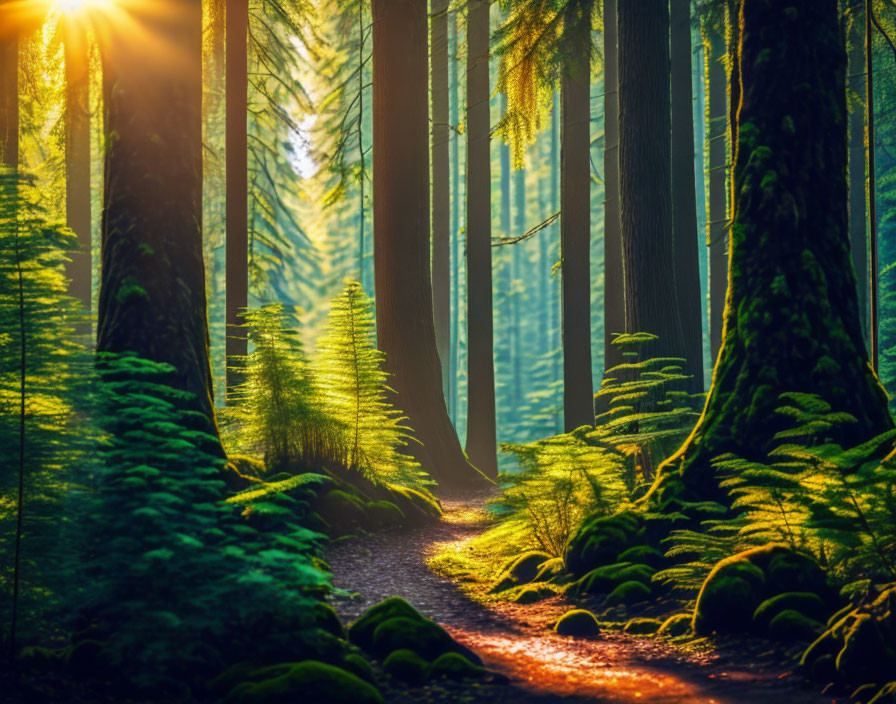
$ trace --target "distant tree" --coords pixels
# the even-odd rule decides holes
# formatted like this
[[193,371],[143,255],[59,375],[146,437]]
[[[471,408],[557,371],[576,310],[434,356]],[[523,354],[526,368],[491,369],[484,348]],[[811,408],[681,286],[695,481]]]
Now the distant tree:
[[489,95],[489,0],[469,0],[467,18],[467,229],[467,268],[468,374],[467,381],[468,399],[466,451],[472,463],[488,476],[497,477],[497,455],[493,337],[491,231],[491,177]]
[[416,459],[440,484],[464,484],[478,476],[466,460],[446,410],[433,322],[429,246],[429,179],[427,14],[424,6],[410,0],[373,0],[373,96],[374,151],[373,158],[374,190],[374,248],[378,347],[386,354],[386,368],[398,398],[397,405],[405,411],[422,446],[411,448]]
[[169,384],[195,395],[191,405],[206,418],[207,431],[217,435],[212,393],[201,222],[202,172],[202,3],[198,0],[162,0],[150,7],[143,4],[121,8],[129,17],[117,19],[101,30],[107,142],[101,278],[97,349],[106,352],[133,352],[146,359],[174,366]]
[[728,501],[727,492],[720,488],[711,462],[726,452],[751,461],[762,461],[775,445],[775,434],[783,429],[786,418],[774,413],[781,392],[817,393],[834,411],[852,414],[859,422],[846,426],[833,440],[843,446],[855,446],[893,427],[884,391],[869,365],[859,322],[855,279],[850,262],[847,178],[846,54],[840,33],[837,0],[795,0],[784,5],[774,0],[742,0],[739,28],[738,55],[740,98],[735,124],[736,146],[733,166],[735,202],[731,235],[731,260],[723,344],[704,412],[690,437],[679,451],[662,466],[649,496],[658,501]]
[[0,4],[0,44],[0,163],[15,168],[19,165],[19,137],[18,56],[19,56],[17,28],[9,19],[11,2]]

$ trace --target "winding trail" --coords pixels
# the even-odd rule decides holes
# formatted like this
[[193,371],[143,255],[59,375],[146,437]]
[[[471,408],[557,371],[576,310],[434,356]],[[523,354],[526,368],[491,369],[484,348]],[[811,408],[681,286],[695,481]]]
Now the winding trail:
[[740,663],[736,656],[685,653],[652,639],[608,633],[595,640],[563,638],[551,632],[548,627],[570,606],[559,597],[528,606],[503,603],[485,606],[470,599],[454,583],[429,571],[425,560],[446,546],[461,550],[465,541],[483,530],[482,525],[465,518],[483,505],[485,497],[481,495],[443,501],[444,517],[438,524],[344,540],[333,545],[328,553],[335,586],[352,593],[352,598],[335,598],[334,606],[347,623],[371,605],[391,595],[403,596],[423,614],[441,623],[458,641],[475,650],[489,668],[506,676],[511,682],[499,700],[521,704],[561,701],[570,704],[590,702],[649,702],[655,704],[747,704],[813,704],[834,703],[839,700],[800,688],[799,679],[778,668]]

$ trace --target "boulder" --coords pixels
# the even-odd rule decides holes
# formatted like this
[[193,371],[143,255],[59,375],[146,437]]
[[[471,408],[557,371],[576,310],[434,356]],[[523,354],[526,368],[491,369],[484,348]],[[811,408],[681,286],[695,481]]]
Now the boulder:
[[429,663],[414,652],[407,649],[399,649],[389,654],[383,662],[383,670],[392,677],[408,684],[415,685],[421,683],[426,677],[429,667]]
[[282,666],[274,676],[264,677],[258,680],[244,682],[233,688],[224,700],[225,704],[293,704],[297,701],[324,702],[331,704],[383,704],[383,698],[375,687],[343,669],[317,661],[310,660]]
[[604,602],[606,606],[627,605],[637,603],[648,600],[652,596],[653,592],[651,588],[643,583],[638,581],[626,581],[614,588],[607,596]]
[[798,641],[811,642],[815,640],[824,627],[821,623],[793,609],[784,609],[774,616],[768,626],[768,635],[774,639],[784,641]]
[[784,610],[792,609],[816,621],[824,622],[828,614],[829,610],[824,601],[816,594],[812,592],[787,592],[770,598],[764,601],[758,606],[753,615],[753,624],[756,631],[760,633],[765,633],[774,617]]
[[663,624],[659,619],[642,617],[630,619],[623,627],[623,632],[632,635],[653,635],[657,633]]
[[683,635],[690,631],[692,620],[692,615],[688,613],[680,613],[669,617],[663,623],[657,632],[657,635],[675,638]]
[[381,623],[392,618],[399,617],[422,620],[423,618],[416,609],[401,597],[393,596],[369,608],[355,621],[349,626],[348,633],[351,642],[366,650],[372,648],[374,631]]
[[586,610],[579,609],[566,612],[556,623],[553,630],[559,635],[577,637],[594,637],[600,634],[600,628],[596,617],[590,612]]
[[429,676],[435,678],[445,678],[458,680],[467,679],[480,679],[489,673],[486,669],[473,663],[469,659],[458,653],[450,652],[440,656],[430,665]]

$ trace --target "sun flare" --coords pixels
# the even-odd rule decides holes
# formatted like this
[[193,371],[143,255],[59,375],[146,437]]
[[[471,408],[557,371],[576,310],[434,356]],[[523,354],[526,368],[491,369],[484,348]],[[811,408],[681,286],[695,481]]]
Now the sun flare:
[[71,15],[87,11],[99,5],[103,4],[104,0],[55,0],[56,8],[63,13]]

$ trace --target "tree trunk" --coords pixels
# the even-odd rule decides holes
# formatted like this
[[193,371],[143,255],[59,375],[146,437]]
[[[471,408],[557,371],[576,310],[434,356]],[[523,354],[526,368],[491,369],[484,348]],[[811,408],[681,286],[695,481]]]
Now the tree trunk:
[[[458,362],[460,305],[459,286],[461,218],[459,205],[461,201],[460,182],[460,135],[456,133],[451,140],[451,163],[450,170],[452,199],[451,204],[452,225],[451,296],[451,305],[452,313],[449,339],[450,351],[448,406],[450,416],[456,425],[458,421],[457,415],[458,377]],[[452,12],[449,26],[452,50],[449,57],[450,100],[450,118],[452,127],[457,128],[459,121],[459,108],[460,96],[458,74],[458,31],[456,13]]]
[[432,153],[432,280],[434,321],[437,347],[441,364],[443,389],[447,392],[449,384],[450,310],[450,267],[451,213],[449,153],[448,41],[447,23],[448,0],[433,0],[431,8],[431,63],[432,135],[431,149]]
[[[133,7],[127,22],[115,23],[102,37],[104,97],[107,138],[101,280],[97,346],[100,351],[117,353],[132,351],[149,360],[171,364],[175,369],[168,383],[196,395],[192,405],[208,419],[206,431],[217,433],[213,404],[201,225],[202,169],[202,9],[200,0],[160,0],[153,8]],[[159,51],[159,41],[167,48]]]
[[560,192],[561,208],[562,316],[564,395],[564,428],[567,433],[583,425],[594,426],[594,410],[591,356],[590,307],[590,94],[591,17],[576,15],[575,4],[570,3],[564,23],[564,40],[571,59],[561,77],[561,177]]
[[[604,213],[604,376],[608,370],[623,363],[624,359],[619,348],[612,344],[615,334],[625,333],[625,291],[622,254],[619,188],[619,116],[617,0],[604,0],[604,78],[605,82],[604,103],[604,190],[605,194]],[[599,397],[597,401],[599,414],[609,410],[607,397]]]
[[691,376],[686,389],[691,393],[703,393],[703,373],[702,307],[700,293],[700,275],[694,157],[694,128],[691,60],[691,43],[690,0],[670,0],[671,121],[671,190],[676,284],[686,363],[685,372]]
[[[562,301],[557,300],[562,297],[562,283],[559,287],[556,281],[552,280],[550,284],[553,295],[550,300],[551,311],[550,338],[549,349],[552,361],[552,380],[561,380],[563,372],[562,341]],[[560,188],[560,134],[561,128],[560,124],[561,102],[559,93],[554,91],[551,118],[551,136],[550,155],[551,173],[550,182],[551,206],[555,213],[561,208]],[[553,280],[553,266],[559,259],[556,238],[549,251],[550,256],[549,271]],[[558,433],[562,431],[563,419],[558,412],[555,425]],[[555,238],[559,233],[559,226],[555,223],[549,230]]]
[[[520,408],[524,396],[521,364],[523,352],[520,315],[521,297],[517,293],[517,282],[522,278],[522,257],[524,244],[511,245],[511,254],[510,284],[507,293],[510,299],[511,310],[510,323],[510,334],[511,391],[509,395],[509,402],[514,411]],[[526,203],[526,171],[522,168],[514,172],[515,230],[514,236],[520,236],[526,232]]]
[[864,77],[865,65],[863,24],[856,12],[851,19],[849,34],[848,87],[850,111],[849,116],[849,226],[852,260],[856,275],[860,322],[866,341],[868,336],[868,270],[866,194],[865,113],[865,94]]
[[0,34],[0,164],[14,169],[18,167],[19,155],[18,53],[18,41],[16,35],[12,32]]
[[[499,331],[494,353],[496,380],[496,396],[500,395],[503,402],[498,406],[496,397],[496,411],[497,421],[503,431],[510,420],[507,414],[510,408],[506,398],[511,382],[511,366],[513,339],[513,333],[511,321],[512,309],[510,292],[512,278],[510,245],[496,248],[492,263],[493,276],[497,279],[492,297],[498,310],[493,324]],[[511,169],[510,149],[506,142],[502,141],[498,145],[499,159],[499,224],[501,237],[512,236]],[[499,95],[499,110],[502,117],[507,113],[507,97],[502,91]]]
[[707,242],[709,266],[708,277],[708,300],[711,364],[715,365],[721,345],[723,317],[728,280],[727,267],[728,236],[726,142],[728,112],[726,71],[724,62],[725,48],[723,37],[711,26],[705,32],[708,117],[708,150],[709,168]]
[[441,385],[441,374],[433,323],[429,241],[428,56],[427,6],[413,0],[373,0],[373,103],[374,253],[377,329],[379,346],[386,355],[386,368],[397,395],[396,403],[406,414],[422,446],[411,444],[408,449],[437,481],[451,486],[471,481],[476,476],[465,459],[447,412]]
[[489,86],[489,0],[468,0],[467,37],[467,204],[468,398],[467,434],[466,449],[472,464],[489,477],[497,476],[497,455],[493,343],[491,244],[491,206]]
[[[69,280],[69,291],[72,296],[80,300],[84,309],[90,312],[92,300],[92,263],[91,230],[89,73],[89,59],[86,30],[83,24],[75,19],[66,17],[64,31],[66,95],[65,100],[66,221],[66,225],[77,235],[78,250],[69,254],[70,260],[66,265],[66,274]],[[90,324],[85,325],[85,337],[89,336]]]
[[625,307],[627,332],[645,332],[659,337],[646,348],[647,355],[653,357],[685,357],[685,349],[680,317],[674,266],[661,264],[675,262],[675,245],[672,231],[669,14],[667,0],[620,0],[618,11],[619,25],[620,185],[623,258],[626,286]]
[[244,359],[248,352],[247,336],[242,316],[248,305],[248,154],[247,131],[248,99],[248,31],[249,15],[248,0],[226,0],[226,247],[225,287],[227,395],[231,398],[232,390],[243,381],[242,368]]
[[736,199],[733,216],[729,289],[725,318],[725,336],[704,413],[684,447],[661,467],[651,495],[663,504],[667,500],[728,502],[726,492],[720,488],[711,465],[714,458],[729,452],[752,461],[765,461],[767,452],[780,442],[773,437],[791,422],[775,413],[781,392],[819,393],[836,411],[852,414],[859,422],[844,427],[836,441],[848,447],[892,428],[885,393],[870,367],[861,334],[854,274],[850,262],[846,173],[847,157],[845,83],[846,58],[838,27],[837,0],[745,0],[742,7],[739,53],[741,100],[735,127],[738,140],[733,168]]

